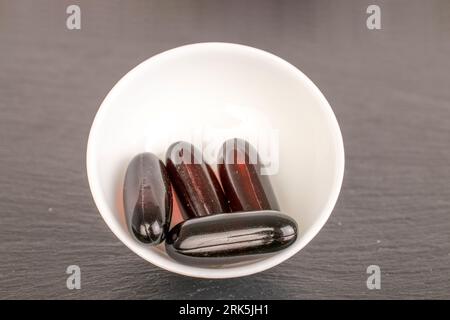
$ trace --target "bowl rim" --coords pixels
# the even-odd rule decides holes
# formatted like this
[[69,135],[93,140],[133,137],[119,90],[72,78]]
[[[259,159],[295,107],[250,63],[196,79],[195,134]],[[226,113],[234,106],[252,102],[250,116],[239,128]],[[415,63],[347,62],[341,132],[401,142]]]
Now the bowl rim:
[[[119,240],[123,243],[132,251],[149,262],[163,269],[185,276],[210,279],[218,279],[240,277],[249,275],[264,271],[273,267],[288,259],[305,247],[319,232],[325,224],[332,212],[337,201],[342,185],[344,175],[345,159],[343,140],[340,128],[335,115],[330,105],[320,90],[305,74],[293,65],[278,56],[263,50],[240,44],[220,42],[204,42],[184,45],[157,54],[140,63],[128,72],[116,83],[103,100],[94,118],[88,137],[86,156],[86,164],[88,181],[92,196],[99,212],[106,224]],[[148,65],[156,63],[160,60],[172,55],[182,55],[193,50],[210,50],[213,48],[231,50],[260,56],[275,64],[296,76],[296,77],[318,101],[322,112],[327,115],[329,126],[333,136],[336,149],[335,159],[336,163],[336,170],[332,188],[327,201],[317,219],[301,238],[288,248],[270,257],[249,264],[224,268],[210,268],[190,266],[178,262],[164,259],[147,248],[142,248],[130,238],[126,236],[118,221],[110,218],[113,214],[102,196],[102,191],[98,177],[97,165],[95,159],[95,148],[94,141],[96,133],[106,113],[109,104],[121,91],[129,81]]]

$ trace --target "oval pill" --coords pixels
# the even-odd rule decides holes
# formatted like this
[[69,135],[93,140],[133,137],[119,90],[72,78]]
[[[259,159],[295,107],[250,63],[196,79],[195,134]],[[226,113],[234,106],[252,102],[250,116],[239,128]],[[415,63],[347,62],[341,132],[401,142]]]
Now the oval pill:
[[262,175],[260,158],[255,148],[244,140],[236,138],[226,141],[223,145],[219,153],[218,166],[219,177],[232,212],[239,211],[272,210],[280,211],[276,197],[271,185],[268,175]]
[[180,223],[171,229],[166,240],[166,252],[173,258],[184,263],[193,264],[223,264],[235,262],[250,258],[256,258],[279,251],[287,247],[297,239],[297,224],[293,219],[286,215],[276,211],[254,211],[252,212],[239,212],[231,214],[219,214],[191,219]]
[[219,182],[210,166],[204,161],[201,152],[194,146],[187,142],[181,141],[173,144],[168,148],[166,155],[166,165],[168,173],[179,200],[185,218],[189,218],[229,212],[229,208],[224,194]]
[[169,178],[164,165],[162,161],[152,153],[142,153],[137,155],[133,158],[128,166],[125,177],[123,192],[124,209],[128,226],[135,238],[144,243],[154,245],[161,243],[165,239],[170,225],[172,212],[172,193]]

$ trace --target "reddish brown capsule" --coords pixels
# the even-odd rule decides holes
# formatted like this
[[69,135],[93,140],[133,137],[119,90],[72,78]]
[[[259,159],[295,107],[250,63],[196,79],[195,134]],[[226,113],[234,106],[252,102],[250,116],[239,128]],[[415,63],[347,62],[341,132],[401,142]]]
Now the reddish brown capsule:
[[292,218],[276,211],[255,211],[230,214],[219,214],[191,219],[178,224],[171,229],[166,240],[166,252],[175,259],[184,263],[197,265],[208,264],[221,264],[232,263],[267,256],[285,248],[294,243],[297,237],[297,224]]
[[231,211],[237,211],[280,210],[276,197],[270,183],[268,175],[261,175],[261,165],[259,156],[254,148],[246,141],[239,139],[231,139],[224,143],[219,154],[218,165],[219,176],[225,193],[230,205]]
[[154,245],[161,243],[165,239],[171,221],[172,209],[172,195],[169,178],[164,165],[156,156],[150,153],[141,153],[133,158],[127,169],[124,184],[123,194],[124,206],[127,223],[132,234],[141,242]]
[[166,165],[168,173],[179,200],[185,218],[189,218],[219,213],[225,213],[230,211],[227,202],[220,184],[211,168],[202,158],[201,152],[192,145],[186,142],[181,141],[175,143],[170,146],[166,154]]

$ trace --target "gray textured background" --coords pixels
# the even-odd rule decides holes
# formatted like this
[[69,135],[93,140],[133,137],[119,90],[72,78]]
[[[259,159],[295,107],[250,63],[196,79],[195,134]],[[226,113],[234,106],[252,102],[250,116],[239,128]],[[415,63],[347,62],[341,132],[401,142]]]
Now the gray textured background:
[[[0,298],[181,298],[277,298],[450,298],[450,1],[109,1],[1,1],[0,7]],[[102,100],[115,83],[130,69],[152,55],[180,45],[206,41],[220,41],[241,43],[273,52],[300,68],[319,86],[334,109],[342,130],[346,152],[346,171],[341,195],[331,218],[317,237],[303,250],[288,261],[266,272],[245,278],[218,281],[192,279],[172,274],[148,264],[125,247],[109,230],[97,212],[88,187],[85,166],[86,143],[91,123]],[[69,32],[65,26],[67,4],[80,4],[82,12],[82,30]],[[370,31],[365,27],[366,9],[370,3],[380,4],[382,11],[382,30]],[[76,263],[82,268],[82,290],[69,291],[65,285],[65,268]],[[366,288],[366,266],[377,263],[382,269],[382,290],[372,292]]]

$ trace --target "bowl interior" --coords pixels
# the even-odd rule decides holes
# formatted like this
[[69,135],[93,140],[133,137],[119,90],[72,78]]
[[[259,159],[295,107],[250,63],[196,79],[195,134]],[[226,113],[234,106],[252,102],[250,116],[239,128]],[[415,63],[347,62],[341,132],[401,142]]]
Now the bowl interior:
[[[310,241],[325,223],[336,201],[342,181],[344,158],[341,134],[333,113],[324,97],[308,78],[297,69],[280,58],[260,50],[240,45],[217,43],[207,43],[186,46],[167,51],[144,62],[131,71],[118,82],[105,99],[94,121],[89,138],[87,160],[89,182],[94,199],[102,216],[114,233],[132,250],[150,262],[171,271],[196,277],[219,278],[240,276],[264,270],[281,262],[294,254]],[[138,153],[146,151],[156,153],[163,161],[166,147],[176,140],[189,140],[204,150],[206,160],[213,163],[222,139],[237,137],[245,138],[251,142],[261,141],[261,135],[267,138],[276,153],[260,155],[267,161],[272,184],[283,212],[294,218],[299,225],[299,237],[291,247],[271,257],[260,260],[225,266],[197,267],[180,264],[165,253],[163,247],[150,248],[137,242],[128,233],[123,213],[122,198],[122,185],[128,162]],[[179,217],[175,217],[174,222],[179,221]]]

